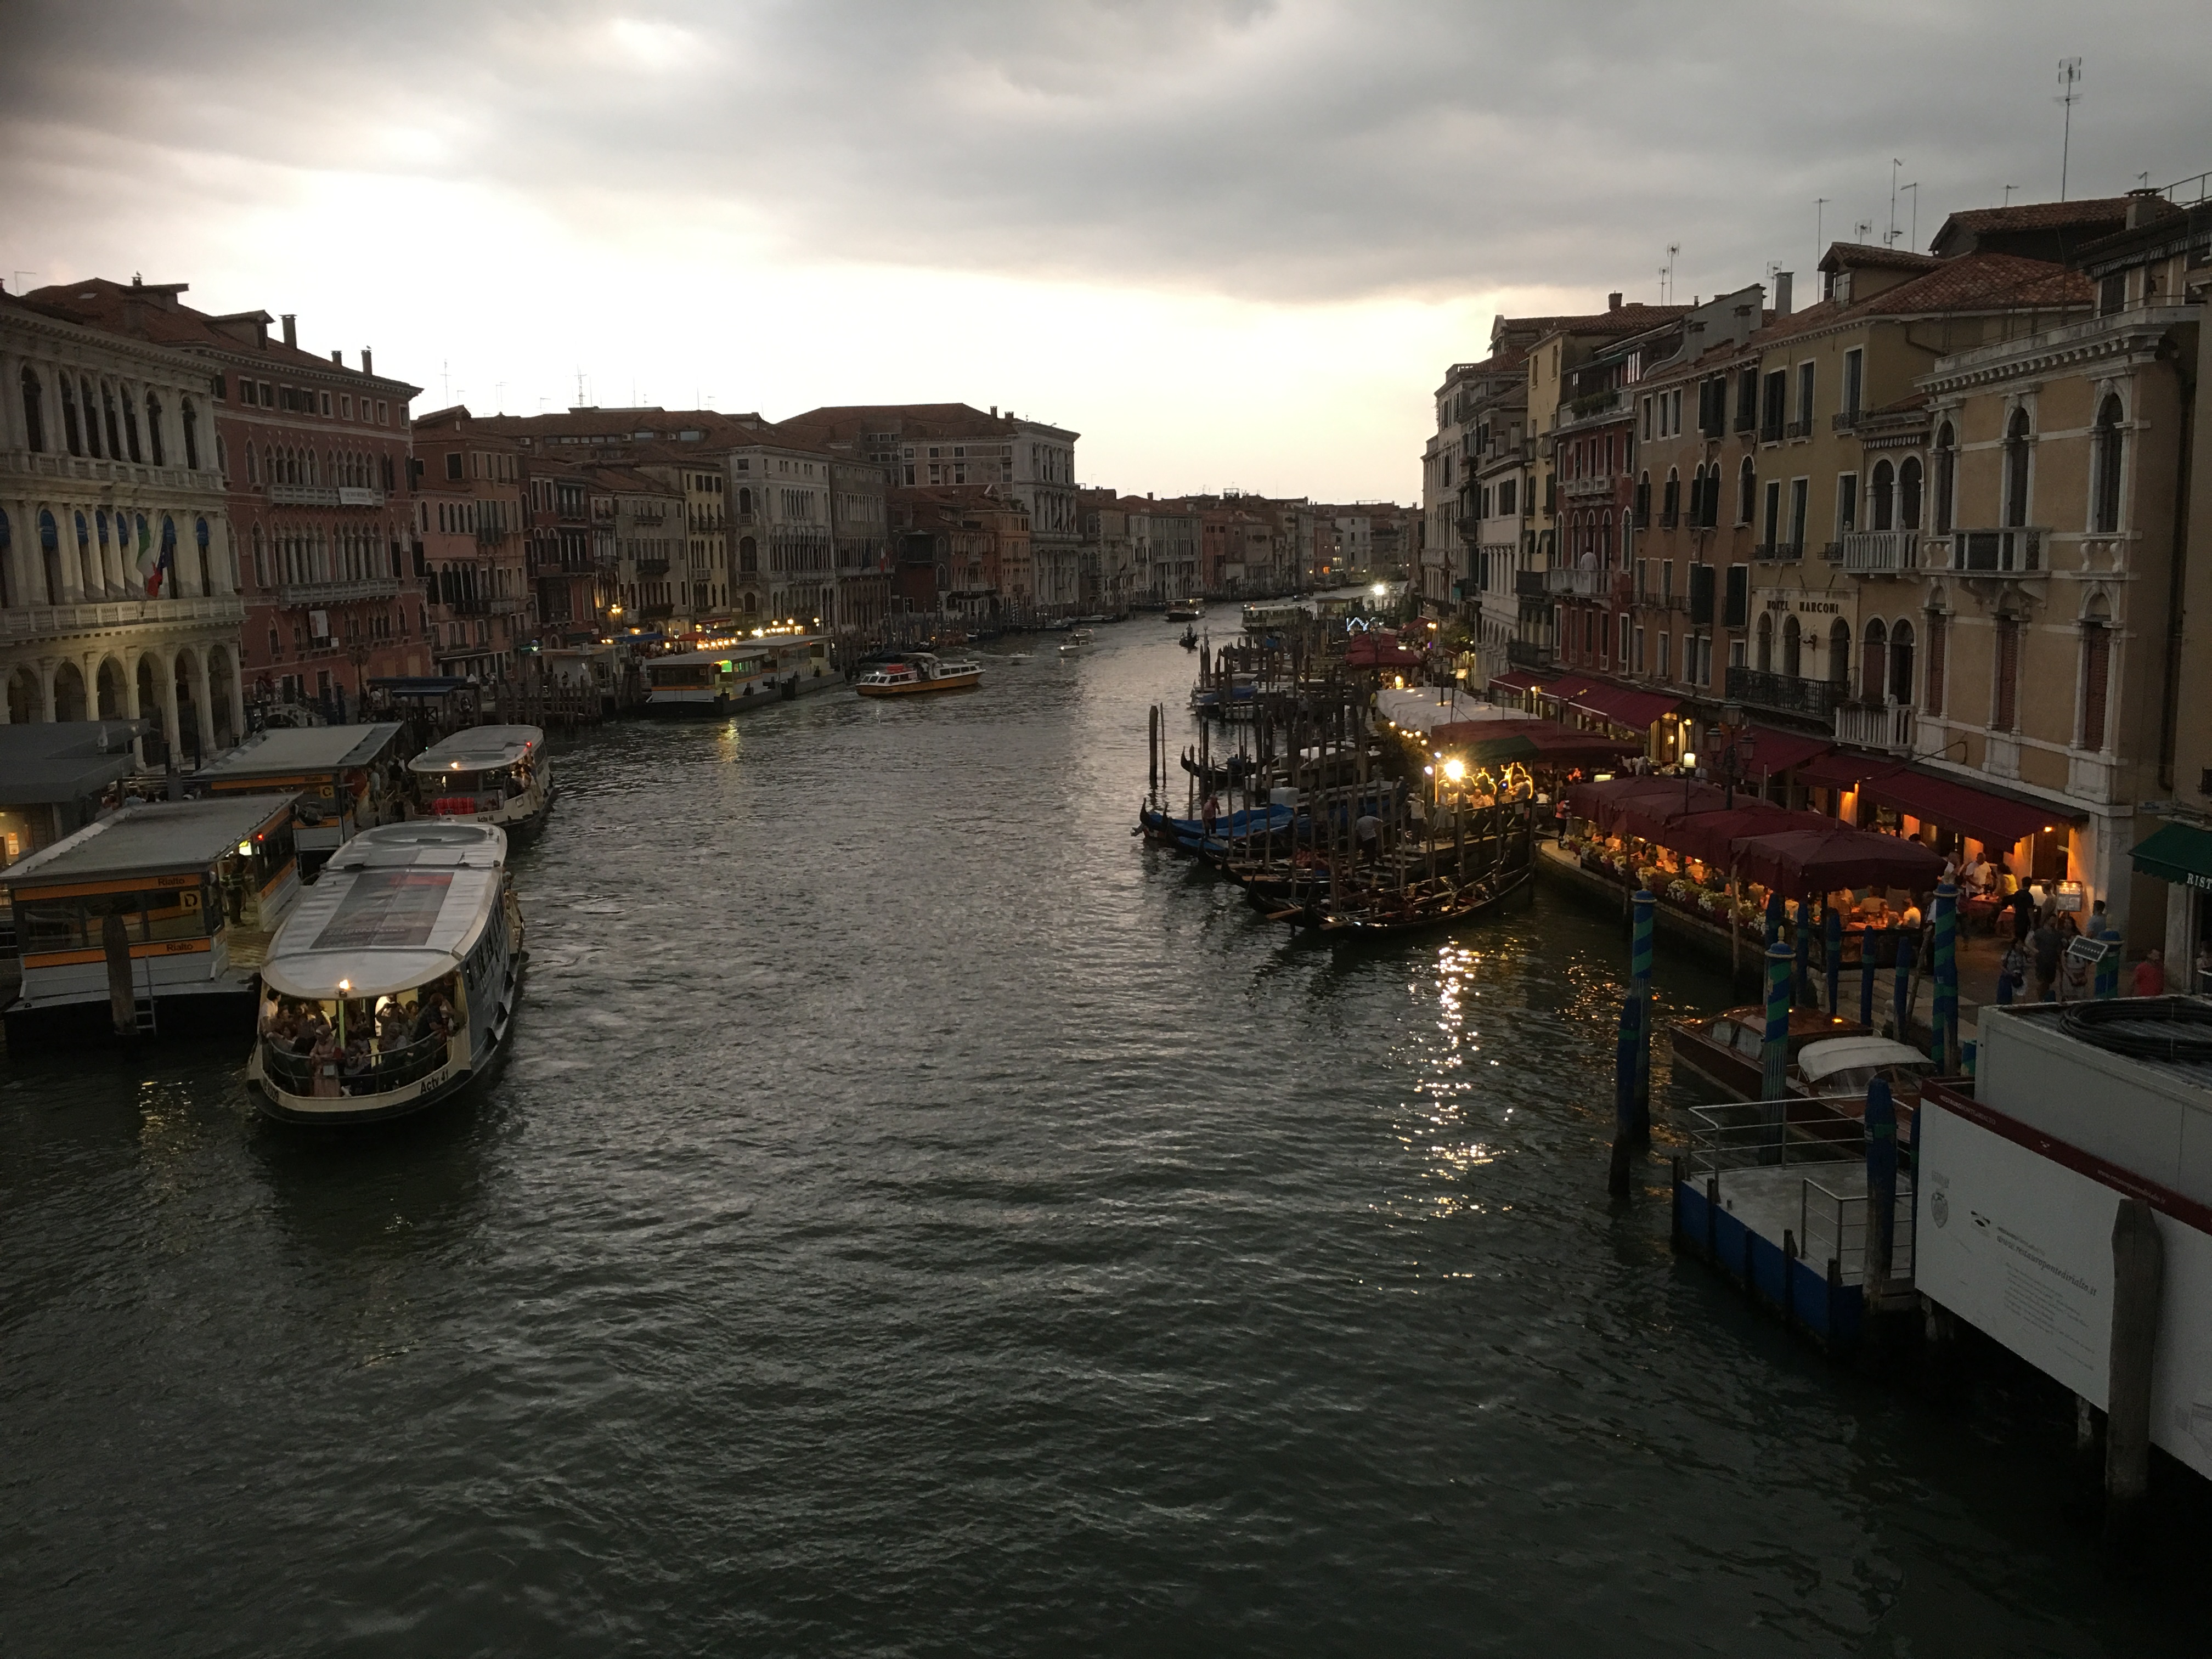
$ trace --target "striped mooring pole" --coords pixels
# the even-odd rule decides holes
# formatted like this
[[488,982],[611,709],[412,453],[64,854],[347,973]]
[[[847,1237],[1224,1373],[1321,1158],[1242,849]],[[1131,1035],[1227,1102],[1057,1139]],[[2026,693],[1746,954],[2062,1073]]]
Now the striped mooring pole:
[[1779,1102],[1785,1097],[1790,1004],[1791,951],[1785,942],[1777,939],[1767,952],[1765,1038],[1762,1051],[1762,1100]]
[[1770,951],[1780,935],[1784,918],[1784,903],[1778,890],[1771,890],[1765,917],[1765,949]]
[[2118,934],[2107,928],[2100,936],[2100,942],[2107,947],[2100,956],[2094,972],[2094,992],[2098,1000],[2116,998],[2118,994],[2120,954],[2118,945]]
[[1905,928],[1898,930],[1893,1006],[1896,1041],[1909,1042],[1909,978],[1916,951],[1917,930]]
[[1934,940],[1934,1032],[1930,1054],[1945,1075],[1958,1075],[1960,1065],[1955,934],[1957,888],[1947,878],[1936,886],[1933,904]]
[[1824,903],[1825,920],[1823,935],[1827,1012],[1832,1017],[1838,1013],[1843,950],[1843,933],[1840,912],[1832,904]]
[[1650,1137],[1652,1014],[1652,984],[1656,897],[1649,890],[1639,890],[1634,896],[1632,964],[1632,994],[1638,1006],[1633,1130],[1640,1144],[1648,1144]]

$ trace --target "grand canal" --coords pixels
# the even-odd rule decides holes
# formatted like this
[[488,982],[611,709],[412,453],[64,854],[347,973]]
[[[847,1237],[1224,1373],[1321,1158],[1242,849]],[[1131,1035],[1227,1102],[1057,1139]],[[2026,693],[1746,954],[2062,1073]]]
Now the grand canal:
[[[516,1065],[477,1103],[386,1132],[322,1137],[258,1123],[230,1050],[0,1066],[0,1652],[93,1654],[1366,1652],[2132,1655],[2185,1650],[2182,1613],[2102,1579],[2057,1510],[2057,1447],[2044,1425],[1954,1418],[1831,1368],[1668,1252],[1659,1165],[1628,1206],[1605,1201],[1611,1014],[1623,953],[1612,926],[1555,896],[1453,941],[1352,961],[1266,927],[1223,887],[1133,843],[1146,704],[1188,684],[1165,623],[1104,629],[1095,657],[994,664],[981,694],[920,708],[821,697],[721,726],[610,727],[568,748],[550,832],[517,861],[533,960]],[[1670,1008],[1712,1005],[1723,986],[1662,963]]]

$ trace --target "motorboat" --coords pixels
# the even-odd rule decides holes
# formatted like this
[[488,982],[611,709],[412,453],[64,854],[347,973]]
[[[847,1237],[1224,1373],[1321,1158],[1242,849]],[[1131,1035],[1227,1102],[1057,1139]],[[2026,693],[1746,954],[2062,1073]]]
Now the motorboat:
[[1070,632],[1068,638],[1059,646],[1059,652],[1063,657],[1082,654],[1090,652],[1095,646],[1095,638],[1091,630],[1086,628],[1077,628]]
[[1192,599],[1171,603],[1164,613],[1165,621],[1194,623],[1203,618],[1203,601]]
[[497,827],[461,822],[419,820],[366,830],[343,846],[279,929],[260,970],[264,995],[246,1078],[263,1113],[284,1122],[346,1124],[397,1117],[424,1109],[489,1077],[506,1058],[524,969],[522,915],[506,868],[507,838]]
[[544,825],[555,794],[550,757],[545,754],[544,731],[531,726],[505,725],[470,727],[445,738],[415,756],[408,763],[411,787],[410,816],[477,823],[497,827],[516,842],[534,836]]
[[971,689],[980,686],[983,673],[981,665],[971,659],[943,659],[927,651],[915,651],[879,664],[861,677],[854,688],[862,697],[878,698],[905,696]]
[[[1742,1098],[1759,1099],[1765,1086],[1763,1066],[1765,1012],[1761,1005],[1734,1007],[1711,1018],[1679,1021],[1670,1029],[1674,1060],[1729,1093]],[[1787,1038],[1787,1055],[1793,1062],[1809,1046],[1828,1039],[1868,1036],[1867,1029],[1856,1021],[1805,1007],[1790,1012]]]

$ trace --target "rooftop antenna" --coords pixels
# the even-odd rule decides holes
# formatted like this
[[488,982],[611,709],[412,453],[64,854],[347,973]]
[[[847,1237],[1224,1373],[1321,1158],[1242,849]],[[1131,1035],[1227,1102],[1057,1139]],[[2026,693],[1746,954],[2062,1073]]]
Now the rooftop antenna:
[[1816,198],[1816,238],[1814,252],[1814,263],[1816,266],[1826,252],[1823,238],[1824,209],[1830,198]]
[[2070,151],[2070,119],[2072,105],[2082,95],[2075,89],[2081,77],[2082,59],[2077,56],[2061,58],[2057,67],[2057,82],[2062,90],[2057,100],[2063,107],[2063,120],[2060,201],[2067,200]]
[[452,406],[452,398],[449,361],[441,360],[441,377],[444,404],[448,407]]
[[1900,191],[1912,192],[1911,219],[1911,248],[1916,252],[1921,250],[1917,240],[1917,181],[1900,185]]
[[580,408],[586,404],[584,373],[579,365],[576,370],[577,390],[576,394],[576,404]]
[[2002,186],[2004,196],[2003,205],[2008,208],[2010,194],[2022,186],[2013,184],[2008,184]]
[[1672,302],[1674,270],[1676,256],[1679,252],[1680,244],[1669,243],[1667,249],[1668,261],[1662,271],[1662,303]]
[[1902,164],[1900,160],[1893,158],[1893,174],[1888,227],[1885,234],[1884,246],[1893,247],[1898,234],[1896,209],[1899,189],[1899,177]]
[[1873,222],[1857,222],[1855,227],[1854,240],[1863,243],[1872,234]]
[[504,387],[507,383],[503,380],[495,382],[495,407],[499,414],[503,415],[504,411],[503,402]]

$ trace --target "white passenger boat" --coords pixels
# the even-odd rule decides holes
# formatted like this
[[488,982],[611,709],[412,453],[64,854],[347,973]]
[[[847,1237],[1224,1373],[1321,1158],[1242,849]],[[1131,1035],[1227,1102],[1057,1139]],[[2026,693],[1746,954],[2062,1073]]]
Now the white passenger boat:
[[409,761],[410,817],[459,821],[497,827],[519,843],[532,836],[543,827],[556,793],[550,755],[545,754],[544,731],[531,726],[501,725],[471,727],[444,738]]
[[20,994],[4,1012],[9,1048],[108,1041],[115,1035],[115,998],[127,994],[137,1034],[199,1036],[250,1030],[255,1008],[252,976],[270,938],[301,892],[293,839],[294,796],[260,794],[128,805],[0,871],[0,889],[12,909],[21,970]]
[[1071,632],[1067,639],[1060,645],[1059,651],[1063,657],[1086,653],[1093,648],[1096,641],[1091,630],[1086,628],[1077,628]]
[[488,1077],[506,1056],[524,968],[522,917],[506,870],[507,836],[496,828],[456,822],[416,821],[366,831],[343,847],[277,933],[261,971],[264,995],[246,1078],[264,1115],[289,1122],[348,1123],[395,1117],[421,1110]]
[[827,635],[784,634],[735,641],[726,648],[700,650],[647,659],[645,667],[648,688],[647,712],[662,715],[716,716],[842,686],[844,682],[830,664],[830,641]]
[[311,878],[330,854],[361,830],[398,820],[404,815],[402,769],[398,758],[398,723],[266,729],[195,774],[188,785],[194,793],[293,793],[296,798],[293,833],[303,877]]
[[1170,622],[1195,622],[1203,618],[1203,601],[1195,599],[1172,602],[1164,613],[1164,619]]
[[897,659],[882,663],[860,678],[855,688],[860,696],[874,698],[903,696],[975,688],[981,684],[983,670],[979,663],[967,659],[942,659],[930,652],[903,653]]

